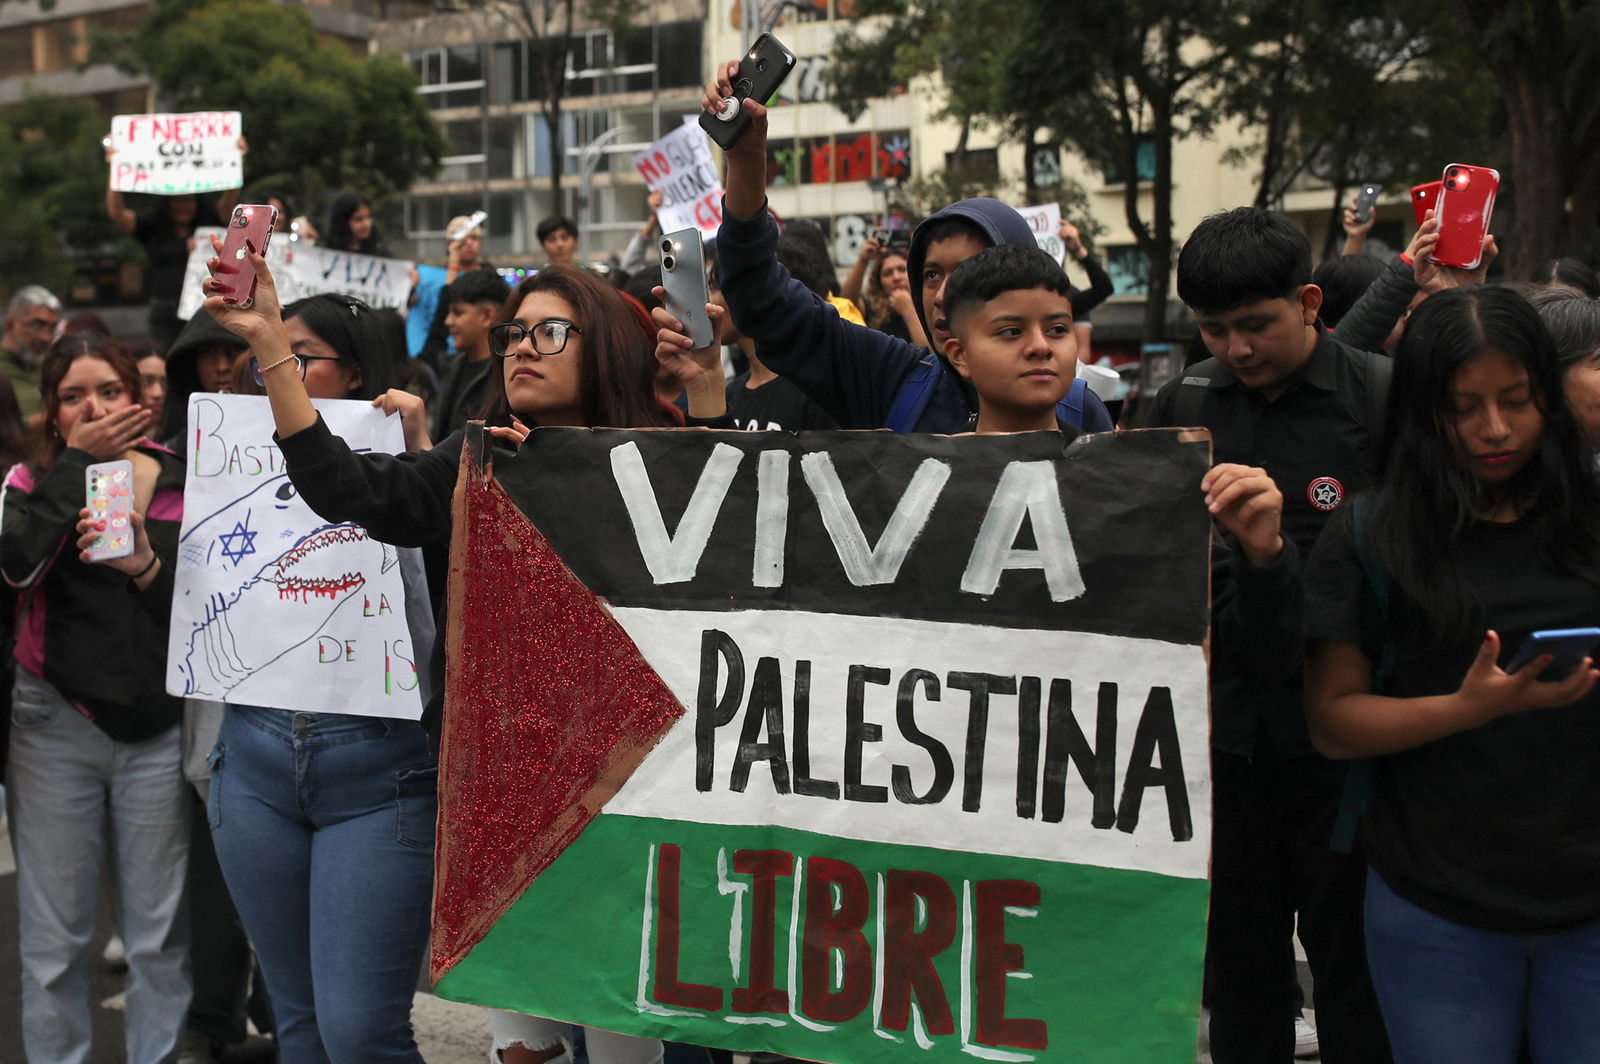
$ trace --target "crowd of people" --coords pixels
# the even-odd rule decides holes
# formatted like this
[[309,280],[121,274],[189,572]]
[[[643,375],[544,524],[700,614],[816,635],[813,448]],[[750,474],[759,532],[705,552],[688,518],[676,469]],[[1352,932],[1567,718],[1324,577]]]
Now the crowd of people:
[[[477,417],[506,449],[542,426],[875,429],[927,433],[1110,432],[1117,426],[1076,370],[1109,279],[1068,223],[1060,237],[1089,285],[1077,290],[1014,208],[993,199],[960,200],[924,219],[904,246],[869,239],[842,284],[817,231],[780,224],[766,207],[766,109],[746,99],[752,127],[726,154],[725,203],[708,276],[713,342],[695,348],[648,259],[660,201],[610,277],[577,264],[578,226],[557,216],[538,226],[547,263],[512,288],[483,258],[481,218],[451,220],[441,266],[420,267],[408,320],[339,295],[280,303],[268,262],[257,255],[254,305],[230,302],[237,265],[212,258],[203,311],[177,322],[177,297],[195,228],[232,204],[175,196],[144,217],[107,192],[109,215],[147,248],[150,336],[127,341],[32,285],[11,295],[0,340],[0,557],[11,627],[6,803],[17,866],[23,1041],[33,1064],[87,1060],[91,947],[102,879],[109,880],[127,969],[126,1047],[135,1064],[220,1060],[255,1021],[287,1063],[421,1060],[408,1018],[429,932],[445,627],[444,568],[464,423]],[[1600,1059],[1600,713],[1593,660],[1548,677],[1549,654],[1511,668],[1511,655],[1531,631],[1600,625],[1600,282],[1582,262],[1557,260],[1528,282],[1487,284],[1494,239],[1471,272],[1430,262],[1441,222],[1429,214],[1403,253],[1381,262],[1360,247],[1371,224],[1346,212],[1347,248],[1315,269],[1307,237],[1281,214],[1244,207],[1208,216],[1182,243],[1176,286],[1198,329],[1197,357],[1149,403],[1144,425],[1210,429],[1216,463],[1194,490],[1215,520],[1212,656],[1212,892],[1204,993],[1210,1051],[1216,1064],[1284,1064],[1310,1050],[1330,1064],[1555,1064]],[[427,654],[421,722],[352,716],[312,699],[294,709],[187,702],[166,693],[165,670],[189,396],[202,391],[265,394],[291,483],[315,513],[400,547],[413,637]],[[83,504],[86,468],[120,458],[132,463],[134,552],[102,562],[89,551],[104,522]],[[364,400],[402,419],[403,454],[356,453],[326,427],[312,399]],[[572,1027],[491,1009],[485,1038],[495,1061],[536,1064],[570,1052]],[[341,196],[320,233],[273,192],[283,224],[344,251],[388,254],[368,200]],[[594,1064],[727,1060],[727,1054],[590,1028],[580,1036]],[[732,95],[733,64],[705,89],[708,112]],[[1315,979],[1309,1003],[1296,980],[1295,936]]]

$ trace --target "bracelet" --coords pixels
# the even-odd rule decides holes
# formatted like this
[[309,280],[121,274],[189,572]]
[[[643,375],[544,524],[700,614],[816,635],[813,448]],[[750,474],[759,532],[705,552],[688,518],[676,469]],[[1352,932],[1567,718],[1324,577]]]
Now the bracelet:
[[159,554],[153,554],[151,561],[139,572],[130,577],[133,581],[137,581],[151,572],[160,560]]
[[263,376],[272,370],[293,360],[297,357],[293,352],[287,356],[267,366],[261,368],[260,372]]

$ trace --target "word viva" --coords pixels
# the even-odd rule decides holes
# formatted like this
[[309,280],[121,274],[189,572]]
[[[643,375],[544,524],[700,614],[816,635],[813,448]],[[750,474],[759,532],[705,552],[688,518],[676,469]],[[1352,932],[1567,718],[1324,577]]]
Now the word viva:
[[[1052,601],[1077,599],[1086,591],[1060,497],[1056,464],[1049,461],[1013,461],[1003,468],[961,576],[960,590],[980,596],[993,595],[1005,570],[1042,570]],[[869,543],[829,452],[817,451],[799,457],[801,476],[815,500],[828,536],[849,581],[857,587],[894,584],[952,474],[950,463],[929,457],[917,467],[876,543]],[[612,471],[628,513],[645,564],[658,586],[694,580],[718,515],[747,454],[720,442],[710,453],[675,533],[669,534],[638,445],[628,441],[609,452]],[[752,582],[754,587],[773,588],[783,586],[792,456],[785,450],[759,451]],[[1014,546],[1026,520],[1030,524],[1037,547]]]
[[731,986],[692,981],[687,959],[705,956],[703,931],[711,922],[703,891],[686,897],[683,847],[673,842],[650,846],[636,1006],[643,1012],[674,1017],[721,1013],[728,1022],[781,1027],[793,1024],[821,1033],[870,1017],[874,1032],[893,1042],[909,1040],[931,1050],[934,1038],[958,1037],[967,1053],[992,1060],[1030,1061],[1035,1055],[989,1047],[1043,1050],[1049,1045],[1046,1021],[1008,1014],[1007,995],[1013,980],[1030,980],[1023,946],[1007,936],[1024,936],[1039,914],[1040,885],[1023,879],[949,880],[932,871],[891,868],[869,876],[849,861],[825,856],[800,856],[778,849],[741,849],[716,852],[716,893],[734,897],[726,927]]

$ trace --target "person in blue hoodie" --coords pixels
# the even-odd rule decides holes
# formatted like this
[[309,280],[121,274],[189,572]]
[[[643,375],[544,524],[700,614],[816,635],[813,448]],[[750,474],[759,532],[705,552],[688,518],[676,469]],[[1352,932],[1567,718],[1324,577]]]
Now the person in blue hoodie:
[[[933,350],[842,320],[834,309],[789,275],[777,260],[778,227],[766,207],[767,108],[752,98],[742,102],[753,123],[727,153],[723,219],[717,241],[722,292],[741,333],[754,339],[760,360],[801,389],[844,428],[950,433],[969,431],[976,417],[977,397],[971,385],[952,370],[942,350],[950,335],[940,302],[946,277],[965,259],[995,244],[1035,246],[1032,229],[1016,210],[994,199],[964,199],[928,217],[913,233],[908,262],[914,305]],[[1060,418],[1087,432],[1110,431],[1114,426],[1102,402],[1079,381],[1060,404]],[[725,64],[706,90],[703,106],[714,115],[731,96],[738,62]]]

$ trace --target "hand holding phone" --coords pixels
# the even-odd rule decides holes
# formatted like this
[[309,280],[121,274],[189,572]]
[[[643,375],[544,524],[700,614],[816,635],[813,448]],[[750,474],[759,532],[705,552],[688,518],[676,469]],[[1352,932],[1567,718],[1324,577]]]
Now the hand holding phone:
[[277,222],[278,212],[276,207],[269,205],[241,205],[235,207],[229,221],[219,258],[229,270],[217,279],[218,286],[214,291],[227,305],[243,309],[249,309],[254,303],[257,273],[248,256],[248,252],[264,256]]
[[1377,184],[1371,183],[1364,183],[1361,188],[1354,202],[1354,218],[1357,223],[1364,225],[1368,222],[1381,190]]
[[1442,182],[1436,181],[1412,187],[1411,192],[1411,200],[1417,225],[1422,226],[1427,219],[1427,212],[1436,207]]
[[702,238],[698,229],[691,228],[664,234],[660,239],[662,282],[667,309],[682,322],[695,350],[709,347],[715,340],[716,332],[705,308],[709,298]]
[[772,34],[764,32],[742,58],[737,72],[731,80],[732,95],[724,97],[715,113],[703,110],[698,119],[700,127],[724,150],[731,148],[751,125],[751,118],[743,109],[743,101],[750,97],[764,104],[777,90],[797,63],[797,57]]
[[1460,164],[1449,164],[1444,171],[1436,214],[1440,221],[1439,238],[1429,259],[1437,265],[1469,270],[1477,269],[1483,259],[1484,239],[1487,235],[1500,180],[1499,172],[1491,168]]
[[1589,657],[1600,642],[1600,627],[1571,629],[1535,631],[1525,640],[1505,667],[1505,672],[1513,674],[1542,655],[1550,655],[1552,660],[1537,678],[1537,682],[1559,682],[1568,678],[1579,666],[1585,657]]
[[86,470],[86,502],[97,536],[87,550],[89,560],[98,562],[127,556],[133,553],[135,538],[131,520],[133,505],[133,465],[128,459],[90,464]]

